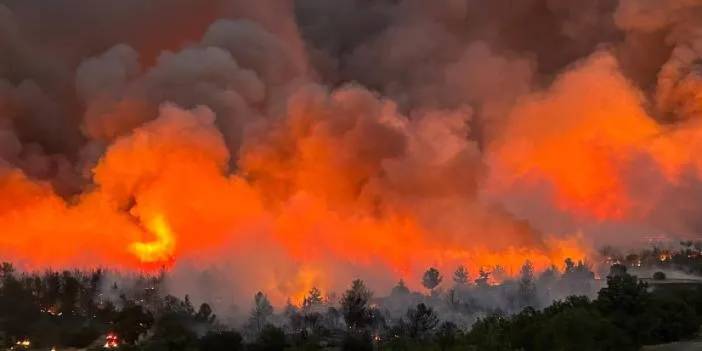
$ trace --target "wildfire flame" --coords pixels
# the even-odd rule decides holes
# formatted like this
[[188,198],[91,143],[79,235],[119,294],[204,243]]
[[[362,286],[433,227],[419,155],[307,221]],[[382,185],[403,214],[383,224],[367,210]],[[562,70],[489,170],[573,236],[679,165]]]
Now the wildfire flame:
[[148,223],[148,230],[155,235],[155,240],[146,242],[135,242],[129,245],[129,250],[137,256],[141,262],[148,263],[155,263],[167,261],[171,259],[174,253],[176,243],[175,238],[164,216],[158,215]]
[[120,343],[119,339],[117,335],[113,333],[108,333],[105,338],[105,343],[102,348],[109,349],[118,348],[120,344]]

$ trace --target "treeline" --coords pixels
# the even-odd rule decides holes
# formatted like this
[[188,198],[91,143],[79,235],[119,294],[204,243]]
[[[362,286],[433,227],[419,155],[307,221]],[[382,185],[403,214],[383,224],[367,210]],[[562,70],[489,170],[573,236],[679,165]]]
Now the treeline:
[[161,283],[164,276],[147,277],[139,276],[127,292],[115,284],[105,289],[105,274],[100,269],[92,272],[70,271],[59,272],[49,271],[42,274],[17,274],[11,264],[3,263],[0,270],[0,346],[15,349],[50,349],[75,348],[102,349],[107,347],[107,335],[116,335],[116,344],[122,349],[133,349],[139,344],[138,349],[161,350],[214,349],[208,345],[228,346],[242,344],[241,335],[218,324],[210,304],[204,303],[195,309],[188,297],[180,299],[170,295],[161,296]]
[[[459,267],[446,282],[438,270],[430,268],[420,280],[428,293],[412,292],[401,280],[388,296],[376,297],[363,281],[355,280],[341,296],[325,295],[318,289],[312,288],[300,306],[290,304],[277,313],[264,293],[256,293],[247,321],[236,329],[222,324],[210,305],[204,303],[195,307],[187,296],[182,299],[166,294],[162,289],[163,275],[137,278],[129,288],[110,283],[103,271],[85,272],[46,272],[42,274],[19,274],[8,264],[2,264],[0,276],[0,346],[17,349],[85,348],[97,350],[109,345],[125,350],[418,350],[637,350],[641,345],[667,342],[693,337],[702,322],[702,289],[698,286],[675,286],[653,289],[627,273],[624,265],[614,265],[605,285],[593,298],[572,295],[547,306],[543,297],[553,297],[555,290],[563,289],[567,292],[593,289],[594,276],[586,264],[567,260],[562,270],[553,268],[536,276],[530,263],[526,262],[514,279],[505,279],[496,285],[490,275],[501,274],[499,269],[481,270],[472,278],[466,267]],[[118,343],[105,345],[107,335],[116,335]]]
[[600,250],[600,255],[611,263],[618,263],[631,267],[635,267],[654,268],[664,270],[678,270],[692,274],[698,275],[702,275],[702,241],[692,241],[688,240],[679,242],[679,247],[675,248],[654,246],[646,248],[633,252],[631,251],[623,252],[617,248],[608,246],[604,247]]
[[702,320],[702,289],[699,285],[662,287],[651,289],[637,278],[627,273],[624,265],[613,265],[605,287],[599,291],[596,299],[592,300],[583,296],[571,296],[542,310],[527,307],[518,314],[510,316],[495,314],[479,320],[465,336],[465,343],[481,350],[638,350],[644,345],[667,343],[697,336]]

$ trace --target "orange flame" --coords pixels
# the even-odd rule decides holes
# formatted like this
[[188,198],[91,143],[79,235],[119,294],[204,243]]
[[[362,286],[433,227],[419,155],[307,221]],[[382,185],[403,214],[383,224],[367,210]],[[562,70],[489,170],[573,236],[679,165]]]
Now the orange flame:
[[175,238],[168,224],[162,215],[158,215],[149,222],[148,229],[156,236],[155,240],[147,242],[135,242],[129,245],[129,250],[138,257],[141,262],[148,263],[163,262],[171,259],[175,249]]

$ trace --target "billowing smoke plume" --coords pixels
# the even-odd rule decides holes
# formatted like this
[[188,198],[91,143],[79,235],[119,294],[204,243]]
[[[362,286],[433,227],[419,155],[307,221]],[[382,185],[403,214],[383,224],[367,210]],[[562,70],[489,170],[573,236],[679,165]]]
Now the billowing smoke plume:
[[0,6],[0,258],[29,268],[105,266],[126,271],[173,268],[174,280],[189,281],[189,272],[207,270],[217,277],[216,290],[245,297],[262,288],[277,302],[298,297],[312,286],[334,291],[360,275],[378,289],[388,289],[400,276],[415,286],[420,272],[431,264],[447,271],[462,263],[472,267],[501,265],[514,272],[528,258],[540,269],[567,258],[585,259],[601,244],[637,242],[652,234],[686,237],[697,236],[701,229],[702,161],[702,1],[692,0],[656,1],[620,0],[577,1],[381,0],[212,1],[178,0],[95,2],[75,0],[5,0]]

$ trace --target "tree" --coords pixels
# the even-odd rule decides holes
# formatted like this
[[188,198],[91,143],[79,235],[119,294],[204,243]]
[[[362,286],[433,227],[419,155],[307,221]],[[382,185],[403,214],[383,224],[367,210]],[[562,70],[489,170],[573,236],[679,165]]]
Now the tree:
[[414,308],[409,309],[406,314],[408,330],[409,336],[413,338],[423,338],[439,324],[439,320],[432,308],[427,306],[423,303],[420,303]]
[[346,291],[342,297],[341,302],[342,313],[347,324],[350,328],[361,329],[366,327],[371,324],[373,317],[368,304],[372,296],[372,292],[368,289],[363,281],[359,279],[352,281],[352,287]]
[[519,298],[522,306],[534,305],[536,302],[536,286],[534,282],[534,268],[532,263],[527,260],[523,265],[520,271],[520,275],[518,284],[519,288]]
[[273,314],[273,308],[265,294],[261,292],[257,292],[254,297],[254,306],[251,312],[249,319],[249,325],[253,330],[257,334],[261,332],[268,321]]
[[252,350],[261,351],[283,351],[286,346],[285,334],[283,330],[271,324],[266,324],[261,330],[254,346]]
[[561,284],[565,291],[566,291],[570,294],[588,294],[594,291],[595,286],[594,281],[594,274],[586,263],[582,261],[578,261],[577,264],[570,259],[566,259],[564,272],[561,278]]
[[504,267],[503,266],[498,264],[494,266],[491,273],[494,278],[501,281],[505,279],[508,275]]
[[154,318],[150,312],[144,310],[142,306],[130,303],[118,312],[115,319],[114,330],[119,337],[125,342],[129,344],[135,343],[141,335],[145,334],[151,327],[154,323]]
[[621,264],[613,264],[610,268],[609,277],[619,277],[627,275],[627,267]]
[[405,284],[404,280],[400,279],[400,280],[395,287],[394,286],[391,292],[391,296],[402,296],[406,295],[410,293],[410,291]]
[[321,305],[323,302],[323,298],[320,290],[316,287],[312,287],[309,292],[307,296],[303,298],[303,307],[304,309],[308,309],[318,305]]
[[647,287],[645,283],[639,281],[637,277],[625,273],[620,275],[611,275],[607,277],[607,286],[601,289],[598,294],[598,303],[604,311],[613,311],[623,309],[631,313],[635,313],[645,309],[644,303],[648,296]]
[[474,282],[475,282],[476,286],[483,288],[489,286],[489,277],[490,273],[486,271],[481,267],[479,270],[479,274],[478,278],[476,278]]
[[559,274],[557,267],[555,265],[551,265],[551,266],[542,272],[537,279],[538,281],[538,285],[550,285],[556,282],[558,278]]
[[632,339],[636,346],[640,346],[644,342],[651,332],[652,324],[656,321],[645,316],[650,302],[650,294],[647,290],[647,285],[634,276],[625,273],[607,276],[607,286],[601,289],[598,293],[596,304],[601,313],[614,323],[618,327],[625,331]]
[[200,306],[197,313],[196,312],[195,318],[198,322],[202,323],[211,324],[215,322],[216,316],[213,312],[213,311],[210,305],[206,303],[204,303],[200,305]]
[[3,264],[2,279],[2,289],[0,289],[0,331],[4,332],[5,337],[12,338],[25,337],[30,331],[33,324],[40,318],[40,309],[31,291],[24,286],[21,281],[14,276],[14,270],[10,264]]
[[573,271],[575,266],[575,265],[574,261],[570,258],[566,258],[564,262],[565,266],[564,267],[564,273],[569,273]]
[[156,319],[154,326],[152,330],[153,335],[147,341],[153,346],[144,348],[148,349],[155,349],[166,348],[170,350],[186,350],[191,349],[197,346],[198,338],[196,333],[192,328],[192,317],[181,313],[167,312]]
[[343,329],[343,323],[340,322],[343,320],[343,314],[336,308],[330,305],[327,309],[323,316],[323,320],[325,327],[329,330],[338,330]]
[[[525,347],[525,349],[542,350],[567,350],[572,351],[609,350],[630,350],[630,344],[625,334],[597,311],[588,301],[574,304],[568,303],[552,312],[547,312],[547,316],[534,318],[531,322],[536,325],[526,340],[531,348]],[[525,345],[513,345],[524,347]]]
[[300,332],[303,328],[303,319],[298,307],[292,304],[292,302],[288,299],[284,308],[283,313],[285,317],[289,320],[289,325],[293,332]]
[[44,275],[42,279],[42,283],[44,287],[40,296],[40,303],[43,308],[57,312],[56,309],[61,292],[61,281],[60,277],[58,273],[51,271],[47,271]]
[[352,331],[348,333],[347,332],[343,340],[341,349],[344,351],[371,351],[374,349],[372,340],[370,334],[366,331]]
[[64,271],[62,275],[61,289],[59,301],[59,312],[66,317],[73,317],[76,312],[80,289],[80,283],[69,271]]
[[1,266],[0,267],[0,279],[5,279],[8,277],[13,275],[15,271],[14,267],[11,263],[7,262],[3,262]]
[[438,328],[436,334],[436,341],[442,351],[451,349],[455,344],[457,335],[459,331],[458,327],[453,322],[447,321],[442,323]]
[[[168,295],[163,298],[163,302],[160,307],[160,312],[164,314],[169,314],[167,313],[178,315],[185,317],[189,317],[195,315],[195,309],[190,300],[189,295],[185,295],[184,300],[180,300],[180,299],[172,295]],[[126,297],[122,295],[121,299],[126,299]]]
[[240,351],[244,350],[242,335],[234,331],[221,331],[217,332],[211,331],[200,339],[199,344],[199,350],[206,351]]
[[651,321],[657,321],[652,326],[648,335],[649,338],[644,343],[665,343],[693,337],[698,332],[700,323],[702,322],[701,318],[684,298],[674,294],[674,292],[657,291],[652,294],[644,314],[641,318]]
[[467,284],[469,280],[469,273],[467,269],[462,265],[459,265],[455,272],[454,273],[453,280],[456,284],[463,285]]
[[423,286],[429,290],[433,293],[434,288],[436,288],[441,282],[443,278],[440,273],[436,268],[431,267],[425,272],[423,276],[422,281]]
[[472,327],[467,337],[470,343],[475,346],[477,350],[494,351],[511,351],[513,349],[510,343],[509,333],[510,325],[509,320],[498,314],[491,314],[484,318],[480,318]]

